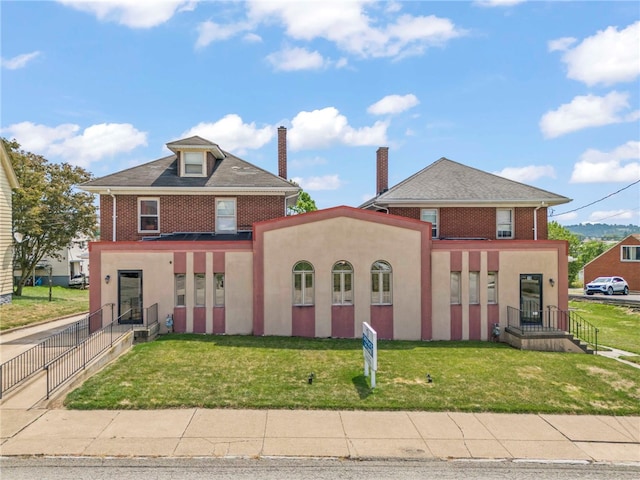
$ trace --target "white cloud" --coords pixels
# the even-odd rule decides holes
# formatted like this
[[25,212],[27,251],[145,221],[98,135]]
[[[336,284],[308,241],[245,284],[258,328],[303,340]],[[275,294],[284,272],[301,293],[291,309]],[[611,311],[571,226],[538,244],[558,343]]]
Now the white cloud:
[[49,159],[61,159],[71,164],[86,167],[93,162],[131,151],[137,147],[147,145],[147,133],[138,130],[130,124],[98,124],[90,126],[80,132],[81,127],[74,124],[64,124],[54,127],[26,122],[11,125],[2,130],[18,141],[24,150],[47,157],[54,157]]
[[228,114],[221,119],[213,123],[202,122],[182,134],[181,137],[185,138],[196,135],[211,141],[219,145],[222,149],[235,154],[244,154],[247,150],[254,149],[258,149],[270,142],[275,132],[275,128],[269,125],[261,128],[256,127],[255,122],[248,123],[244,123],[241,117],[236,114]]
[[411,93],[403,96],[399,95],[390,95],[386,96],[377,102],[368,107],[367,112],[376,115],[396,114],[407,110],[419,104],[420,103],[417,97]]
[[553,219],[559,222],[568,222],[573,221],[578,218],[578,213],[576,212],[569,212],[567,213],[558,215],[554,215]]
[[619,210],[600,211],[596,211],[592,212],[589,216],[589,221],[595,223],[599,223],[605,220],[616,217],[616,221],[635,221],[636,219],[635,215],[633,210],[629,210],[617,209]]
[[574,166],[571,178],[569,183],[589,183],[612,182],[631,182],[640,179],[640,141],[630,141],[609,152],[604,152],[594,149],[589,149],[582,154],[579,161]]
[[474,4],[485,7],[507,7],[516,5],[524,2],[526,0],[475,0]]
[[333,175],[328,175],[304,178],[298,177],[294,177],[292,180],[302,187],[306,191],[338,190],[342,186],[342,182],[337,174]]
[[531,166],[519,167],[507,167],[500,171],[494,173],[499,176],[523,183],[527,183],[532,182],[540,178],[545,177],[556,178],[556,173],[554,167],[549,165],[540,166],[530,165]]
[[282,71],[313,70],[318,70],[326,67],[328,63],[319,52],[315,51],[311,52],[304,48],[294,47],[293,48],[287,47],[280,51],[271,54],[266,57],[267,61],[277,70]]
[[101,21],[114,22],[132,28],[151,28],[167,22],[178,12],[194,10],[197,0],[107,0],[92,1],[86,0],[57,0],[58,2],[70,7],[95,15]]
[[580,81],[590,86],[600,84],[606,86],[621,82],[631,82],[640,75],[640,20],[620,31],[615,27],[611,26],[585,39],[574,48],[566,51],[562,58],[568,69],[567,76],[572,79]]
[[[249,27],[245,24],[239,23],[237,24],[223,25],[210,21],[206,21],[201,23],[197,26],[198,38],[195,45],[198,48],[206,47],[211,43],[215,41],[227,40],[244,31]],[[261,40],[259,36],[254,36]]]
[[[430,46],[440,46],[450,40],[466,34],[464,30],[457,28],[449,19],[432,16],[423,16],[397,15],[400,4],[395,4],[391,11],[387,10],[381,18],[372,18],[365,9],[367,5],[372,12],[380,6],[365,0],[355,0],[347,2],[323,2],[317,1],[295,2],[266,2],[257,0],[248,3],[248,17],[253,24],[279,22],[284,26],[286,34],[293,40],[308,41],[323,39],[332,42],[340,49],[346,52],[363,57],[387,57],[420,53]],[[384,26],[383,19],[395,17]]]
[[326,108],[309,112],[305,111],[299,112],[291,123],[292,127],[288,134],[288,142],[291,150],[297,150],[328,147],[335,144],[340,144],[352,146],[379,146],[387,143],[386,133],[389,123],[381,121],[376,122],[373,126],[356,129],[349,125],[346,117],[333,107]]
[[572,37],[563,37],[558,39],[552,40],[548,42],[548,48],[549,52],[558,51],[565,51],[578,40]]
[[9,59],[2,59],[1,61],[2,67],[10,70],[14,70],[24,68],[30,61],[34,59],[40,55],[40,51],[36,51],[26,54],[22,54]]
[[568,104],[563,104],[556,110],[545,113],[540,121],[540,127],[543,134],[546,138],[553,138],[586,128],[618,123],[636,121],[640,116],[640,111],[634,111],[623,116],[621,111],[629,109],[629,94],[613,91],[603,97],[590,94],[585,96],[577,96]]

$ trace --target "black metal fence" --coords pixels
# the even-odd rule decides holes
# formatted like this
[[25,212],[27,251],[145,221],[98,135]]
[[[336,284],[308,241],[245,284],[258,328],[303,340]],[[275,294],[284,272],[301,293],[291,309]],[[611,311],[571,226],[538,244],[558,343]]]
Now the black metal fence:
[[598,350],[598,334],[599,330],[593,325],[580,316],[577,312],[571,311],[563,311],[549,305],[546,310],[521,310],[508,306],[507,309],[507,319],[509,327],[517,329],[523,333],[546,332],[566,332],[594,347],[596,354]]
[[159,322],[158,315],[158,304],[156,303],[151,306],[146,308],[145,307],[144,320],[143,318],[144,323],[148,328]]
[[[47,399],[49,399],[51,393],[81,370],[85,369],[87,365],[98,356],[110,347],[127,332],[133,330],[135,325],[131,324],[121,324],[117,319],[99,330],[94,332],[83,341],[45,365],[47,389]],[[126,315],[130,312],[126,312],[122,315]]]
[[46,365],[76,346],[91,335],[91,325],[98,317],[101,323],[104,310],[110,307],[113,312],[113,304],[106,304],[97,311],[89,314],[83,319],[70,325],[63,330],[47,338],[24,352],[0,365],[0,399],[7,392],[36,373],[44,369]]

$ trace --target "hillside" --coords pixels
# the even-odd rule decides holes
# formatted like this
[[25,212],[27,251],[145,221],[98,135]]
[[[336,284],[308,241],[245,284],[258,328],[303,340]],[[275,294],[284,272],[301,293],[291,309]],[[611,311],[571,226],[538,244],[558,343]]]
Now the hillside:
[[588,224],[566,225],[565,227],[571,232],[577,235],[582,239],[615,240],[621,240],[631,234],[640,234],[640,226],[631,224],[627,225],[603,224],[595,223],[597,224]]

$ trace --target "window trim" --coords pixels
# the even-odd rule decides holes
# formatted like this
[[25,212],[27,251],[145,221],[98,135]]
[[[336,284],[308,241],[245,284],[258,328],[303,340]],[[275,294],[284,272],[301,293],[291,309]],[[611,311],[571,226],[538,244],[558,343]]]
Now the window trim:
[[[487,304],[498,304],[498,271],[491,271],[487,273]],[[493,288],[492,285],[491,278],[493,275],[493,279],[494,277]],[[492,296],[489,292],[493,291],[493,299],[491,298]]]
[[[202,273],[194,273],[194,306],[198,307],[202,307],[206,306],[206,274]],[[204,283],[200,290],[198,287],[198,279],[202,279]],[[199,292],[201,296],[202,302],[199,302],[198,300]]]
[[[225,307],[225,273],[214,273],[213,276],[214,283],[213,287],[214,291],[214,303],[213,301],[215,307]],[[221,276],[222,280],[222,287],[218,289],[218,277]],[[218,293],[220,290],[222,293],[222,299],[220,303],[218,300]]]
[[[640,245],[621,245],[620,256],[620,261],[623,262],[640,262]],[[629,250],[629,256],[628,254],[629,259],[624,257],[624,252],[625,248]],[[637,251],[636,258],[632,258],[631,251],[632,253],[633,249],[637,249]]]
[[[469,305],[476,305],[480,304],[480,271],[469,271]],[[472,277],[475,277],[475,289],[474,286],[474,282],[472,281]]]
[[[217,197],[215,200],[215,233],[222,234],[233,234],[237,233],[237,218],[238,214],[237,209],[237,197]],[[233,217],[234,221],[234,226],[233,230],[224,230],[219,227],[219,222],[220,218],[230,218],[230,215],[222,216],[218,215],[218,207],[219,203],[224,201],[232,201],[234,206],[234,213]]]
[[[462,272],[458,271],[450,271],[450,305],[461,305],[461,293],[462,287],[461,289]],[[453,282],[454,278],[457,278],[457,290],[458,291],[454,292],[453,287]]]
[[432,238],[438,238],[439,232],[439,209],[437,208],[421,208],[420,213],[420,217],[421,221],[429,221],[424,219],[424,212],[428,211],[432,211],[435,212],[435,222],[431,222],[432,224]]
[[[138,209],[137,214],[138,232],[139,234],[156,233],[160,232],[160,197],[138,197],[137,199]],[[142,212],[142,201],[156,201],[156,209],[157,213],[154,215],[147,214],[143,215]],[[148,217],[156,218],[156,223],[157,229],[153,230],[142,229],[142,220],[143,216]]]
[[[315,269],[312,263],[306,260],[302,260],[295,263],[292,269],[292,306],[315,306]],[[296,302],[296,276],[300,276],[300,285],[301,287],[300,292],[301,302]],[[306,290],[306,281],[309,276],[311,279],[311,299],[307,299]],[[295,270],[299,266],[307,266],[302,264],[307,264],[312,268],[308,269]]]
[[[514,208],[496,208],[496,239],[504,239],[506,240],[515,238],[515,231],[514,212]],[[510,236],[501,236],[500,233],[501,232],[500,225],[507,225],[507,223],[499,223],[499,212],[502,211],[509,212],[509,218],[510,220],[508,224],[510,228],[509,227]]]
[[[331,288],[331,293],[332,305],[354,305],[354,270],[352,264],[347,261],[342,260],[335,263],[332,268],[332,274],[331,279],[332,283]],[[350,291],[351,295],[351,300],[345,300],[345,296],[346,292],[345,288],[346,284],[346,275],[350,276],[351,287]],[[339,290],[340,297],[339,301],[335,301],[334,295],[336,294],[335,287],[335,276],[339,274],[340,282],[340,292]],[[335,269],[338,265],[349,267],[345,269]]]
[[[174,274],[174,302],[176,307],[186,307],[186,274],[182,273],[177,273],[179,274]],[[183,285],[182,289],[183,293],[181,295],[178,293],[178,278],[182,278]],[[181,303],[179,300],[180,295],[181,296],[183,297],[183,301]]]
[[[206,176],[206,151],[196,150],[182,150],[180,156],[180,167],[181,177],[202,177]],[[186,159],[186,154],[193,154],[196,153],[200,153],[202,158],[201,165],[200,163],[201,168],[199,173],[187,173],[186,168],[187,164]]]
[[[371,278],[371,305],[393,305],[393,269],[390,263],[384,260],[376,260],[371,266],[370,272]],[[384,301],[385,292],[384,287],[384,277],[388,275],[388,282],[389,288],[388,292],[389,296],[389,302]],[[373,292],[374,283],[374,275],[377,275],[377,284],[378,292]],[[388,267],[388,270],[380,269],[376,269],[376,265],[381,263]],[[375,294],[379,298],[373,299]]]

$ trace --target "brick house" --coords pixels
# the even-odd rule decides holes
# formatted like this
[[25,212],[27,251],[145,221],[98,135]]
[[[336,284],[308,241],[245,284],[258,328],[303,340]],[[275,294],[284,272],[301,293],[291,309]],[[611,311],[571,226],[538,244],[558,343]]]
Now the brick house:
[[627,282],[631,291],[640,291],[640,234],[632,234],[627,237],[617,244],[588,263],[584,267],[584,278],[585,284],[600,276],[622,276]]
[[[539,211],[570,199],[513,182],[443,159],[395,188],[386,190],[361,208],[341,206],[299,215],[285,216],[285,202],[294,201],[299,188],[286,181],[286,129],[278,131],[278,176],[272,175],[222,150],[215,144],[197,137],[168,144],[174,155],[90,182],[81,188],[101,195],[101,241],[90,244],[92,279],[90,298],[92,312],[111,302],[117,306],[118,316],[134,323],[144,322],[144,310],[155,304],[161,318],[172,317],[175,331],[212,334],[236,334],[355,338],[361,335],[363,321],[373,325],[380,338],[414,340],[491,340],[494,325],[508,326],[508,307],[540,313],[551,307],[567,311],[567,242],[546,240],[546,217]],[[422,195],[402,203],[391,197],[406,187],[421,190],[428,184],[429,173],[440,176],[437,183],[451,183],[455,195],[447,201],[445,190],[435,202]],[[185,152],[206,151],[206,159],[193,166]],[[483,188],[461,189],[461,177]],[[427,217],[423,210],[437,208],[436,216]],[[504,209],[512,215],[507,218],[498,212]],[[198,173],[196,177],[184,176],[186,171]],[[532,317],[530,323],[543,321]]]

